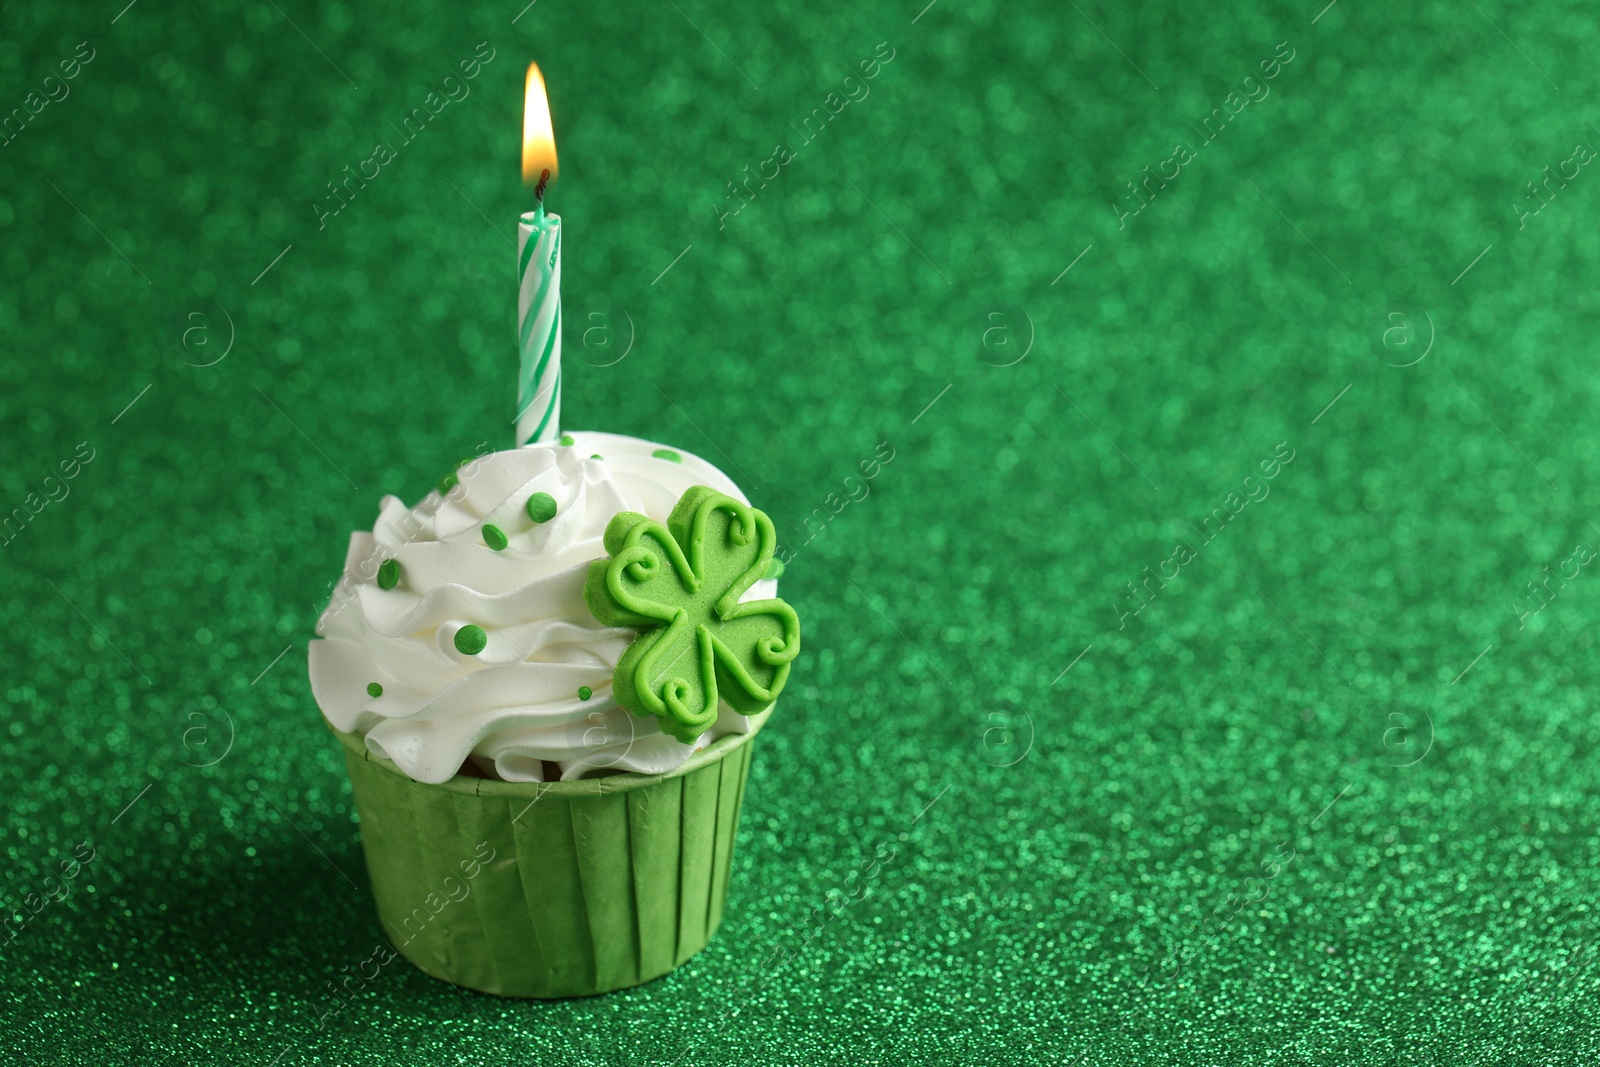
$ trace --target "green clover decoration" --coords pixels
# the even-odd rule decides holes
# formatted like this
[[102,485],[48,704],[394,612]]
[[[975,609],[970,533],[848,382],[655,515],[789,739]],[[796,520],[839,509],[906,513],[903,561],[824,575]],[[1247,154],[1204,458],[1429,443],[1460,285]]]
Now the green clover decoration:
[[610,519],[602,539],[610,558],[591,562],[584,589],[585,601],[601,624],[642,630],[624,653],[613,674],[613,693],[620,704],[639,716],[656,715],[663,731],[688,745],[714,723],[721,700],[745,716],[762,712],[777,699],[800,648],[800,623],[794,608],[779,598],[740,603],[740,597],[766,573],[776,545],[775,529],[767,514],[707,486],[694,486],[679,499],[665,526],[643,515],[626,511]]

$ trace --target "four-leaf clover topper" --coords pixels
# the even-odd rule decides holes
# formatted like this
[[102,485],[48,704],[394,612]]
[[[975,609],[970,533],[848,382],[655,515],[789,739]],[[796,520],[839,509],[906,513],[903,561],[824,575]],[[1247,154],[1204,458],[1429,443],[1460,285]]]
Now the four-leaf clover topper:
[[765,710],[778,697],[800,648],[800,624],[795,609],[779,598],[740,603],[740,597],[766,573],[776,545],[775,529],[767,514],[707,486],[694,486],[679,499],[665,526],[643,515],[626,511],[610,519],[602,540],[611,557],[591,562],[584,589],[585,601],[601,624],[642,630],[622,656],[613,675],[614,697],[636,715],[656,715],[664,732],[689,745],[717,720],[720,700],[746,716]]

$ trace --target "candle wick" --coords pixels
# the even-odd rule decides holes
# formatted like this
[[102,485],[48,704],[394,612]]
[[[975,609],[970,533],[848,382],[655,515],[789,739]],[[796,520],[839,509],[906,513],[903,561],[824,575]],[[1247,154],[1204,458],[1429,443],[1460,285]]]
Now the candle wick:
[[536,201],[542,206],[544,195],[550,176],[550,170],[547,168],[542,171],[541,176],[536,186],[535,191]]

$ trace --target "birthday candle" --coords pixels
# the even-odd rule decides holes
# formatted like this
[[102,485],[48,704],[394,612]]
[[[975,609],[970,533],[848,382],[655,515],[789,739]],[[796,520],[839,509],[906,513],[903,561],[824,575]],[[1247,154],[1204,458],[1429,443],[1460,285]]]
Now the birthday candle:
[[561,229],[559,216],[545,213],[541,207],[522,215],[519,227],[519,351],[517,443],[522,445],[546,442],[559,437],[560,375],[561,363],[560,253]]
[[520,216],[518,249],[519,307],[519,362],[516,439],[519,446],[556,440],[560,436],[559,421],[561,375],[561,310],[560,306],[561,218],[544,210],[544,193],[557,174],[555,145],[543,79],[536,64],[529,64],[526,87],[522,168],[525,183],[534,187],[538,207]]

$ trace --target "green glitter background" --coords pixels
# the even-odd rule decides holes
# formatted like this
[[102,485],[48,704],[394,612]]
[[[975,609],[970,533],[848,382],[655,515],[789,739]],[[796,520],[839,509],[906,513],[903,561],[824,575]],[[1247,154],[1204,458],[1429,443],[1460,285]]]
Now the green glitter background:
[[[0,1040],[8,1061],[35,1064],[1544,1064],[1596,1057],[1596,722],[1590,711],[1600,579],[1578,564],[1600,541],[1592,338],[1599,323],[1592,167],[1562,162],[1598,142],[1596,27],[1579,4],[1185,5],[911,0],[823,12],[811,4],[411,5],[393,10],[282,0],[231,6],[108,4],[5,8],[0,113],[9,114],[87,39],[95,57],[0,152],[0,416],[5,510],[61,492],[4,546],[3,953]],[[367,528],[384,491],[414,500],[477,443],[511,444],[521,74],[533,57],[549,80],[563,165],[550,205],[565,216],[566,424],[664,439],[726,466],[797,548],[783,587],[805,617],[807,652],[756,753],[724,926],[708,950],[663,981],[595,1000],[530,1004],[459,992],[397,961],[319,1028],[321,992],[380,946],[343,767],[308,693],[303,648],[355,527]],[[482,43],[496,58],[324,228],[312,206]],[[883,441],[896,458],[808,543],[795,530]],[[883,43],[895,56],[808,145],[793,130]],[[1282,42],[1294,57],[1212,142],[1194,131]],[[1295,457],[1207,544],[1194,531],[1283,441]],[[783,140],[795,157],[733,217],[727,191]],[[1156,170],[1182,140],[1196,155],[1136,216],[1126,183]],[[1135,616],[1127,584],[1164,570],[1180,540],[1196,552]],[[96,857],[70,884],[46,881],[83,841]],[[1579,170],[1535,215],[1526,183]],[[95,456],[69,483],[45,482],[83,441]]]

